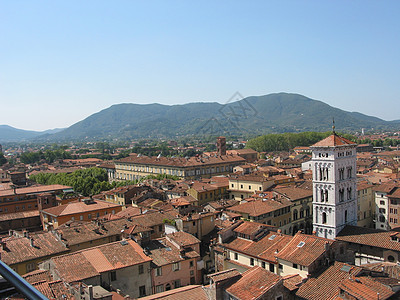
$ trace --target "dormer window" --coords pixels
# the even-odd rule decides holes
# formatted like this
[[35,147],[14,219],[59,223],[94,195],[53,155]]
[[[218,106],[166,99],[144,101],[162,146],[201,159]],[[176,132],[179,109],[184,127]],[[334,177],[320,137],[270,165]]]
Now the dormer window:
[[304,246],[305,244],[306,243],[302,241],[296,246],[300,248]]

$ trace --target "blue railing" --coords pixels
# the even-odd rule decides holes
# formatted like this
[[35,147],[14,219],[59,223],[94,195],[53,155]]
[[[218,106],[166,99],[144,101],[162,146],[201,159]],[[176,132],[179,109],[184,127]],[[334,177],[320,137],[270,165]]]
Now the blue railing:
[[47,300],[48,298],[46,297],[36,289],[23,278],[12,269],[6,264],[0,260],[0,273],[2,277],[6,280],[13,286],[22,294],[27,298],[31,300]]

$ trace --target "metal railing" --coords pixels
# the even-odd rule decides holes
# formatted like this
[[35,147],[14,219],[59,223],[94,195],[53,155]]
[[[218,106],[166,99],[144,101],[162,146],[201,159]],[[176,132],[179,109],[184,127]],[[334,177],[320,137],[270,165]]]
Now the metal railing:
[[11,268],[6,264],[0,260],[0,273],[2,277],[6,280],[28,299],[33,300],[47,300],[48,298],[46,297],[36,289],[23,278],[18,274]]

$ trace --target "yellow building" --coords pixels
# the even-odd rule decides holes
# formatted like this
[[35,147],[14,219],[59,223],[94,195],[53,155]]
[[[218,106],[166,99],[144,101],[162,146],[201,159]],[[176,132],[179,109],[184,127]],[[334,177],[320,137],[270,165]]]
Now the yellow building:
[[373,227],[373,214],[375,210],[375,204],[374,193],[372,189],[373,185],[369,184],[369,183],[365,181],[357,184],[357,226],[370,228]]
[[261,193],[274,184],[274,180],[271,180],[262,174],[249,174],[247,175],[233,175],[229,177],[229,187],[228,191],[231,199],[240,200],[245,199],[250,197],[256,193]]
[[117,180],[136,180],[149,175],[155,175],[164,174],[177,176],[186,179],[209,178],[213,176],[229,174],[235,166],[243,164],[245,159],[237,155],[206,156],[185,158],[179,157],[152,157],[137,155],[130,155],[129,157],[120,159],[115,162],[115,174]]
[[312,232],[312,207],[313,193],[312,189],[308,189],[300,188],[293,186],[283,186],[285,187],[274,188],[273,191],[274,195],[277,199],[282,198],[287,200],[291,202],[291,225],[289,229],[288,234],[296,234],[301,229],[304,233],[311,234]]

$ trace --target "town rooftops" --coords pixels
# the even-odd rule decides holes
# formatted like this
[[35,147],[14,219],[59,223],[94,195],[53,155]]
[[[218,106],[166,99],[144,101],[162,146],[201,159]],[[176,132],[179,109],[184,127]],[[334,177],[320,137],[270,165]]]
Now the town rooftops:
[[144,254],[143,250],[137,243],[132,240],[123,240],[116,242],[107,244],[83,250],[69,254],[58,256],[51,259],[53,261],[58,274],[62,279],[69,283],[79,281],[97,276],[104,272],[110,271],[148,262],[150,262],[152,259]]
[[353,142],[336,134],[333,134],[311,146],[312,147],[331,147],[355,145],[357,144]]

